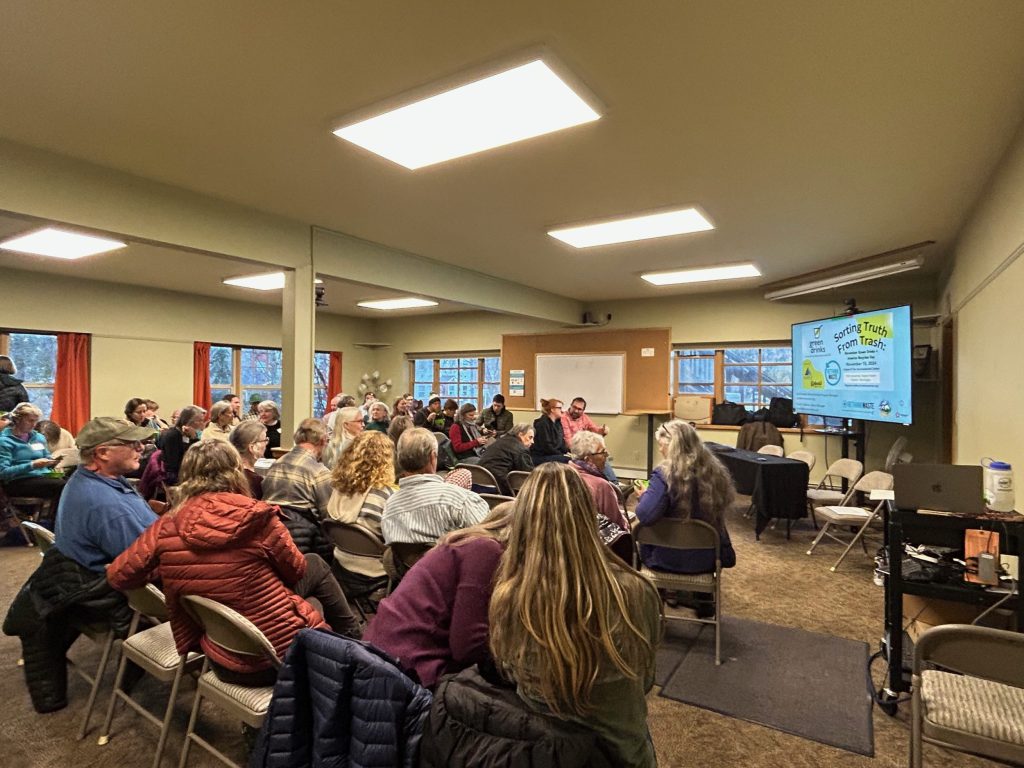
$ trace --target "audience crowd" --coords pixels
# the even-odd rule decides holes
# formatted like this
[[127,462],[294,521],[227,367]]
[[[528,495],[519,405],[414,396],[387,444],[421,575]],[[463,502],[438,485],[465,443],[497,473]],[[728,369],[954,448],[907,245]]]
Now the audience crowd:
[[[206,639],[202,627],[180,602],[183,595],[205,596],[234,609],[262,631],[281,658],[302,629],[326,629],[365,640],[391,656],[400,669],[431,691],[446,677],[474,666],[488,685],[516,690],[526,708],[595,731],[612,765],[653,766],[656,762],[647,729],[645,695],[653,683],[655,650],[661,633],[662,596],[635,568],[632,528],[669,517],[702,519],[720,530],[723,567],[736,564],[723,515],[735,498],[730,477],[689,424],[672,420],[656,432],[663,460],[640,491],[634,520],[626,513],[624,499],[632,489],[618,487],[601,427],[587,416],[585,399],[542,399],[539,419],[518,425],[499,393],[485,409],[431,394],[425,404],[405,394],[389,406],[368,393],[361,405],[344,393],[331,399],[328,414],[299,422],[289,450],[281,450],[282,423],[277,403],[252,396],[248,414],[234,392],[207,408],[187,404],[167,424],[152,399],[130,398],[122,418],[94,417],[73,436],[29,402],[9,359],[0,355],[0,396],[13,397],[0,420],[0,486],[7,497],[35,497],[49,502],[56,543],[10,610],[3,630],[23,639],[26,682],[39,712],[65,706],[64,652],[86,619],[124,631],[124,591],[158,582],[166,596],[177,652],[202,651],[223,681],[245,686],[273,684],[277,671],[268,661],[228,651]],[[638,557],[651,569],[683,573],[712,571],[706,552],[642,546]],[[473,490],[476,468],[490,473],[505,501],[492,506]],[[355,552],[331,532],[354,529],[380,548]],[[685,597],[701,616],[708,611],[706,595]],[[524,482],[510,483],[511,472],[530,473]],[[51,611],[64,618],[54,626]]]

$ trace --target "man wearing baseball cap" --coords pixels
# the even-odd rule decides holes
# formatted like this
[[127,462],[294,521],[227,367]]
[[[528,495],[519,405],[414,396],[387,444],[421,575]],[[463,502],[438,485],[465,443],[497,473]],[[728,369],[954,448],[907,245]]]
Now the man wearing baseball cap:
[[142,441],[152,438],[155,430],[110,417],[100,417],[91,420],[82,427],[75,440],[81,454],[81,465],[68,481],[59,502],[55,530],[55,546],[64,555],[88,570],[100,573],[158,518],[138,493],[128,484],[123,475],[138,469],[143,448]]

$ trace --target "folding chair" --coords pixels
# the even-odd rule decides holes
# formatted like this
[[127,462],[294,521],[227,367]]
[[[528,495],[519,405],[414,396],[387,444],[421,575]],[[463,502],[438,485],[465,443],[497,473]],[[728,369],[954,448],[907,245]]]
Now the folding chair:
[[[182,655],[177,652],[168,616],[164,595],[153,584],[127,592],[128,601],[134,612],[128,636],[122,643],[120,660],[103,727],[96,744],[103,746],[109,743],[112,723],[116,705],[119,699],[160,730],[152,766],[159,768],[168,734],[181,679],[184,673],[192,673],[200,668],[204,660],[203,654],[191,653]],[[144,672],[164,683],[172,684],[162,720],[156,717],[132,698],[122,687],[128,661],[135,662]],[[143,616],[158,623],[155,627],[138,632],[138,627]]]
[[[837,460],[830,465],[821,481],[813,488],[807,490],[807,501],[809,513],[814,527],[818,528],[815,514],[815,507],[827,505],[844,505],[851,494],[852,487],[860,478],[863,473],[863,463],[853,459],[844,458]],[[851,487],[844,491],[836,487],[835,483],[844,481]]]
[[784,451],[782,447],[775,445],[769,444],[763,446],[757,450],[757,453],[767,455],[778,457],[784,457]]
[[669,591],[692,590],[712,593],[714,602],[714,616],[709,619],[674,616],[666,617],[675,620],[715,625],[715,664],[721,665],[720,637],[721,631],[721,546],[718,531],[711,525],[701,520],[663,518],[653,525],[637,527],[634,532],[638,544],[646,544],[675,549],[703,549],[713,551],[715,558],[715,569],[706,573],[692,574],[682,574],[650,569],[642,563],[637,554],[635,564],[637,569],[660,589]]
[[21,521],[19,525],[30,545],[35,544],[40,550],[40,555],[44,555],[55,542],[55,536],[53,532],[41,525],[30,521]]
[[809,471],[813,469],[816,463],[816,456],[812,452],[803,450],[797,450],[788,455],[788,458],[802,461],[808,465]]
[[525,471],[513,470],[508,473],[506,477],[507,484],[513,496],[517,495],[522,486],[530,476],[530,472]]
[[[326,536],[336,548],[344,554],[356,557],[374,558],[382,561],[386,548],[384,541],[362,526],[331,519],[326,519],[321,522],[321,526]],[[359,601],[388,586],[389,579],[386,575],[375,579],[357,574],[351,574],[335,561],[332,565],[332,569],[338,572],[340,584],[346,596],[359,613],[363,621],[367,621],[366,614]]]
[[87,672],[80,663],[74,661],[69,658],[67,662],[74,672],[80,676],[90,687],[90,691],[85,708],[85,712],[77,736],[78,741],[83,739],[87,733],[89,724],[101,684],[106,672],[112,653],[115,642],[114,634],[108,627],[84,627],[78,631],[102,649],[100,660],[95,672],[91,673]]
[[483,493],[479,496],[486,501],[491,511],[501,504],[514,501],[514,497],[497,494]]
[[[867,549],[863,537],[868,527],[879,517],[885,500],[879,500],[873,509],[847,505],[855,493],[869,493],[873,491],[887,491],[893,489],[893,475],[880,471],[866,473],[850,490],[842,505],[820,506],[817,511],[824,518],[824,524],[807,552],[809,556],[825,536],[847,546],[830,571],[835,572],[840,564],[855,544],[860,541],[867,553]],[[848,543],[831,532],[833,528],[853,527],[859,526],[857,532]]]
[[[194,742],[229,766],[244,768],[194,732],[202,701],[207,699],[255,730],[261,727],[273,694],[273,686],[251,687],[221,681],[210,667],[209,658],[204,658],[178,767],[185,768],[192,742]],[[270,641],[253,623],[232,609],[212,600],[196,596],[182,596],[182,605],[202,628],[208,641],[227,651],[269,660],[275,669],[279,669],[281,664]]]
[[488,493],[501,494],[500,488],[494,475],[487,469],[478,465],[461,463],[455,466],[455,469],[465,469],[470,472],[472,479],[472,485],[483,490],[477,491],[482,494]]

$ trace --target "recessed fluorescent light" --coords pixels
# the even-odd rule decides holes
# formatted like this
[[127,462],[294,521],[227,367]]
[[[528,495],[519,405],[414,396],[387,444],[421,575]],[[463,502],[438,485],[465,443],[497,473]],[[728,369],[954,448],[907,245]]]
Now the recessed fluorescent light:
[[335,130],[337,136],[412,170],[596,120],[599,114],[574,91],[543,61],[539,59]]
[[757,277],[762,274],[754,264],[747,263],[724,266],[683,270],[668,272],[650,273],[642,274],[641,278],[648,282],[659,286],[724,280]]
[[410,297],[405,298],[371,301],[365,301],[357,303],[359,307],[381,310],[390,310],[414,308],[437,306],[438,302]]
[[800,296],[898,274],[919,269],[924,263],[924,256],[917,255],[911,258],[888,264],[836,274],[832,276],[795,284],[788,287],[766,292],[764,296],[767,300],[780,300]]
[[83,234],[51,227],[47,227],[0,243],[0,249],[24,253],[71,260],[106,252],[126,247],[126,243],[106,238]]
[[714,229],[713,225],[694,207],[617,219],[600,223],[565,228],[549,231],[548,234],[577,248],[582,248],[683,234]]
[[[285,285],[285,272],[273,272],[269,273],[229,278],[222,281],[224,284],[233,286],[265,291],[283,289]],[[314,280],[314,284],[322,284],[322,280],[318,278]]]

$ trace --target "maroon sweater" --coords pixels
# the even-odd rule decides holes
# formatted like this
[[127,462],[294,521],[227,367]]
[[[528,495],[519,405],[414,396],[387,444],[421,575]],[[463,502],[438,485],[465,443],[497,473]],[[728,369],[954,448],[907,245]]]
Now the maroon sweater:
[[398,659],[403,668],[415,671],[424,686],[433,688],[442,675],[456,672],[488,658],[488,609],[495,575],[503,549],[501,544],[489,538],[476,538],[455,546],[440,545],[430,550],[403,578],[395,592],[382,601],[363,638]]

